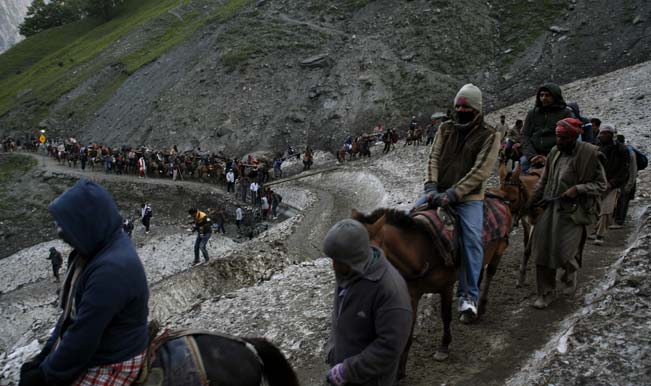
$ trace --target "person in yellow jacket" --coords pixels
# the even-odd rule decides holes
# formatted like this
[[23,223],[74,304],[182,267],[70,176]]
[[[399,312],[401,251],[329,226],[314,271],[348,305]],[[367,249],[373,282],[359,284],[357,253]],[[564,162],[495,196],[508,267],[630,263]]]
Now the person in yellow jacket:
[[194,257],[193,266],[200,264],[199,251],[201,250],[206,264],[209,260],[209,256],[206,247],[212,233],[212,224],[211,220],[207,214],[194,208],[188,209],[188,214],[192,216],[194,221],[194,225],[191,231],[197,231],[197,236],[194,247]]

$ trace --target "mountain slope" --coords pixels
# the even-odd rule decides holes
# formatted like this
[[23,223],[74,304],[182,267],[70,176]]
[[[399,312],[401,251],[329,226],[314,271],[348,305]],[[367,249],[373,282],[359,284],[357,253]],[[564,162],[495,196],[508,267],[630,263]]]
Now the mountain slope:
[[[540,83],[550,80],[562,82],[596,74],[649,59],[651,41],[647,19],[651,4],[642,0],[606,1],[543,0],[524,4],[520,1],[504,0],[494,4],[475,0],[463,2],[413,0],[408,2],[382,0],[286,1],[151,1],[129,2],[119,18],[104,25],[92,26],[75,41],[30,66],[20,68],[21,74],[0,72],[0,129],[4,133],[30,133],[37,124],[47,129],[50,136],[75,134],[81,139],[121,144],[188,147],[199,146],[238,155],[250,150],[283,148],[288,144],[335,148],[347,132],[360,133],[380,121],[388,126],[404,125],[413,114],[424,124],[432,111],[448,109],[458,88],[469,81],[483,88],[487,110],[532,94]],[[30,39],[0,57],[0,64],[17,55]],[[595,24],[604,11],[613,17]]]

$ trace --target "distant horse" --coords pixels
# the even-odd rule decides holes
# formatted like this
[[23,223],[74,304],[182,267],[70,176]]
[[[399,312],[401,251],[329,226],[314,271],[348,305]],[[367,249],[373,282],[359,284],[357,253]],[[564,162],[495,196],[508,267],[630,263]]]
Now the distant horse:
[[[444,238],[435,236],[431,225],[423,221],[423,217],[414,213],[410,215],[401,210],[384,208],[379,208],[368,216],[353,210],[351,216],[365,225],[372,243],[381,248],[388,259],[406,280],[410,296],[413,313],[413,321],[410,337],[401,358],[399,370],[399,374],[402,378],[405,374],[407,358],[412,341],[413,330],[417,319],[418,302],[424,293],[438,293],[441,297],[441,316],[443,323],[443,337],[434,359],[441,362],[449,357],[449,345],[452,339],[450,328],[452,316],[453,287],[458,277],[455,265],[449,263],[454,259],[452,255],[459,253],[450,249],[448,243]],[[483,267],[487,267],[487,280],[480,296],[478,312],[480,316],[486,311],[490,283],[497,270],[500,261],[508,245],[508,230],[510,230],[511,216],[508,208],[503,207],[506,216],[500,220],[506,225],[507,230],[501,237],[484,244],[484,256]],[[462,315],[461,322],[471,322],[467,315]],[[482,268],[479,280],[480,288],[484,272]],[[436,232],[442,233],[443,229],[439,228]]]
[[500,150],[498,159],[505,164],[509,170],[513,170],[517,162],[519,162],[521,155],[522,155],[520,150],[521,144],[516,142],[514,139],[507,137],[504,141]]
[[421,144],[424,131],[422,127],[417,127],[417,128],[413,130],[409,130],[407,136],[404,147],[405,146],[410,145],[419,145]]
[[260,338],[241,338],[201,331],[190,331],[165,333],[154,340],[148,351],[147,365],[142,371],[147,379],[140,379],[134,385],[162,385],[193,384],[231,386],[259,386],[264,381],[271,386],[298,386],[299,382],[290,364],[280,350],[267,340]]
[[349,160],[353,160],[359,152],[360,148],[359,144],[357,140],[356,140],[351,143],[350,149],[347,149],[346,145],[343,145],[341,149],[336,153],[337,159],[340,163],[346,161],[346,154],[350,155],[349,156]]
[[513,172],[509,172],[505,161],[501,160],[499,166],[500,185],[499,188],[501,193],[509,204],[510,210],[514,217],[513,225],[517,227],[518,221],[522,222],[524,250],[519,270],[520,275],[516,284],[516,287],[524,286],[528,261],[531,254],[531,231],[543,209],[538,208],[533,212],[528,211],[528,204],[533,193],[535,187],[542,175],[545,162],[545,156],[535,156],[531,162],[533,167],[527,175],[521,173],[521,166],[518,164]]

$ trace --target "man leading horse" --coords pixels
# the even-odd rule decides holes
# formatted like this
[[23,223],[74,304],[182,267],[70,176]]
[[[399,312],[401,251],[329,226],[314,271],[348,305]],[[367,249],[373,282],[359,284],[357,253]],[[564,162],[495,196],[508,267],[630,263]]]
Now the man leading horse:
[[425,185],[425,193],[416,203],[416,208],[428,202],[430,206],[441,207],[451,205],[458,215],[463,251],[458,283],[459,312],[474,319],[477,315],[477,303],[479,296],[478,283],[483,261],[482,230],[483,222],[483,202],[486,182],[491,173],[497,159],[501,139],[496,130],[485,122],[482,110],[482,94],[479,88],[471,84],[466,84],[459,91],[454,100],[455,118],[442,124],[435,137],[430,153],[428,165],[428,179]]

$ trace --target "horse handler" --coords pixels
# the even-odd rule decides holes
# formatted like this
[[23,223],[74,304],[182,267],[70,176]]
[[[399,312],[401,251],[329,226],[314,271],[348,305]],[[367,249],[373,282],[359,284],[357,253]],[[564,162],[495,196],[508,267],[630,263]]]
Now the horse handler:
[[397,375],[400,358],[411,332],[412,320],[411,302],[404,279],[384,256],[381,250],[370,246],[368,233],[362,224],[354,220],[346,219],[335,224],[326,235],[324,242],[324,253],[332,259],[336,282],[331,330],[327,349],[327,362],[331,367],[326,376],[328,383],[335,385],[369,385],[392,386],[397,384]]
[[122,230],[122,221],[114,200],[106,190],[93,182],[81,180],[50,204],[48,209],[57,224],[59,236],[74,248],[68,259],[68,268],[64,281],[60,305],[63,312],[43,349],[36,357],[21,366],[20,386],[67,385],[131,385],[138,375],[144,359],[148,338],[147,322],[149,293],[144,269],[132,242]]
[[596,146],[583,142],[578,142],[577,138],[581,132],[581,121],[573,118],[567,118],[557,122],[556,133],[556,146],[550,151],[543,174],[537,185],[531,200],[531,206],[545,206],[545,210],[537,222],[532,235],[532,256],[536,262],[537,298],[533,306],[540,309],[546,308],[553,300],[555,296],[557,269],[563,269],[564,273],[561,279],[564,283],[566,294],[573,294],[576,287],[576,273],[581,265],[582,252],[587,235],[587,226],[596,222],[595,202],[606,189],[607,184],[604,169],[600,161],[601,154]]

